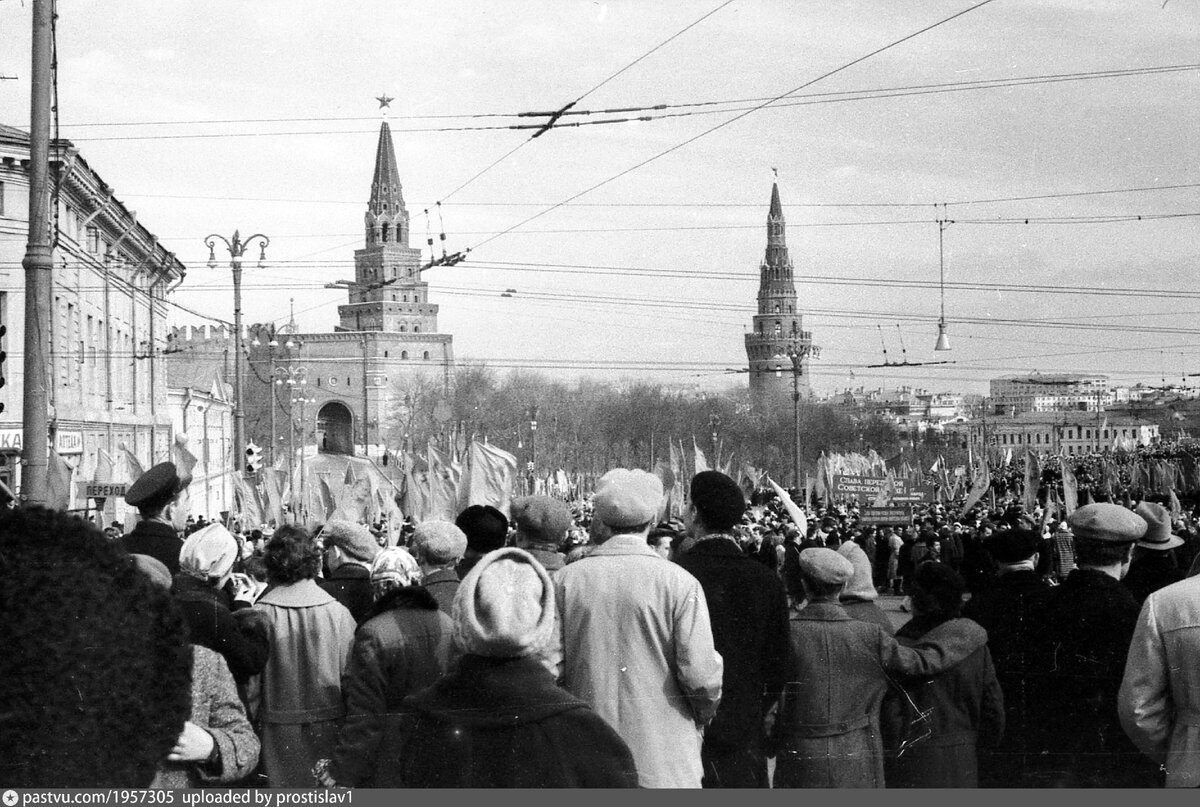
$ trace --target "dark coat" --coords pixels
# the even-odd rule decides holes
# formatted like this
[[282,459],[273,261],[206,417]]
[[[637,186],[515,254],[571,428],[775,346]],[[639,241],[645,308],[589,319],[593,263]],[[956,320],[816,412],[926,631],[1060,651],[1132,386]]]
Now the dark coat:
[[713,721],[705,731],[703,751],[720,753],[750,748],[761,749],[765,740],[762,717],[778,699],[786,679],[789,635],[787,601],[783,585],[777,576],[741,551],[735,541],[727,536],[702,540],[689,551],[677,558],[678,564],[699,580],[706,597],[716,650],[724,661],[721,701]]
[[357,624],[361,625],[368,617],[372,611],[373,601],[369,569],[356,563],[344,563],[318,584],[321,588],[350,611]]
[[1028,597],[1051,588],[1035,571],[1015,571],[1000,575],[990,589],[973,595],[963,608],[963,615],[975,621],[987,630],[989,650],[1004,697],[1007,729],[998,747],[979,750],[980,785],[984,787],[1010,787],[1022,774],[1024,755],[1028,753],[1026,719],[1036,719],[1027,705],[1026,685]]
[[[885,698],[881,711],[881,722],[885,745],[891,751],[902,747],[902,754],[889,753],[885,766],[885,781],[888,788],[973,788],[978,786],[977,746],[995,746],[1004,731],[1003,695],[993,667],[988,646],[976,650],[955,666],[937,675],[905,684],[903,694],[892,690]],[[911,647],[940,622],[915,618],[897,630],[896,637],[901,644]]]
[[1117,715],[1118,693],[1139,609],[1131,594],[1120,582],[1096,569],[1076,568],[1062,584],[1029,597],[1026,629],[1028,657],[1025,685],[1028,713],[1024,724],[1031,753],[1023,763],[1029,775],[1021,785],[1033,787],[1144,787],[1157,785],[1153,764],[1143,757],[1123,731]]
[[550,673],[534,658],[497,659],[466,655],[454,673],[405,701],[407,725],[399,755],[393,766],[403,787],[484,788],[578,787],[583,788],[637,787],[638,777],[631,752],[619,735],[584,702],[556,686]]
[[1151,593],[1184,579],[1186,575],[1184,569],[1180,568],[1175,556],[1175,550],[1155,550],[1135,549],[1132,563],[1128,572],[1121,582],[1130,592],[1140,606]]
[[330,774],[337,783],[349,787],[402,787],[391,761],[397,756],[402,725],[401,704],[406,697],[434,683],[446,672],[450,662],[453,624],[448,616],[439,610],[436,600],[424,589],[417,587],[396,591],[379,603],[373,614],[358,628],[348,666],[342,678],[342,690],[346,708],[346,718],[340,732]]
[[179,555],[183,545],[175,529],[170,525],[160,522],[142,520],[138,522],[132,531],[121,538],[122,545],[130,554],[142,554],[155,558],[164,564],[173,577],[180,572]]
[[425,577],[422,583],[423,587],[432,594],[443,612],[450,616],[452,612],[452,605],[460,583],[458,575],[453,569],[443,569],[430,572]]
[[244,686],[250,677],[261,672],[268,658],[269,642],[266,627],[252,610],[240,610],[236,616],[230,611],[224,593],[195,578],[181,573],[173,579],[172,593],[184,618],[190,642],[213,650],[224,658],[238,686]]

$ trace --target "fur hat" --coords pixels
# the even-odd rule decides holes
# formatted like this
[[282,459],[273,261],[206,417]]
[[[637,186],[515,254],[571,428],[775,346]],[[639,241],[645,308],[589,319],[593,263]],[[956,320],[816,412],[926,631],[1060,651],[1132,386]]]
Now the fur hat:
[[503,512],[490,505],[471,505],[460,513],[454,524],[465,534],[467,541],[467,548],[479,554],[483,554],[505,546],[509,522]]
[[482,557],[460,583],[452,607],[454,644],[464,654],[503,658],[528,656],[544,647],[551,637],[555,622],[554,587],[547,572],[533,556],[523,550],[509,547],[496,550]]
[[512,521],[524,536],[534,543],[559,546],[564,542],[567,531],[572,525],[573,521],[569,509],[563,501],[547,496],[540,495],[521,497],[511,504]]
[[463,556],[468,545],[468,538],[460,528],[446,521],[431,520],[422,522],[415,528],[412,538],[412,546],[431,565],[440,566],[457,561]]
[[642,526],[656,519],[663,497],[663,487],[660,479],[655,475],[639,469],[631,470],[619,468],[608,471],[598,480],[594,500],[594,517],[611,528],[617,529]]
[[336,546],[350,557],[364,563],[371,563],[379,552],[380,548],[375,538],[365,526],[343,520],[334,520],[326,523],[321,534],[327,548]]
[[878,593],[874,586],[871,564],[864,550],[854,542],[846,541],[836,550],[838,554],[850,561],[853,567],[853,573],[847,586],[840,596],[844,600],[848,599],[872,601],[878,599]]
[[239,546],[232,534],[220,524],[211,523],[193,532],[183,543],[179,556],[180,571],[192,577],[204,580],[223,577],[230,572],[239,554]]
[[746,509],[745,497],[741,489],[732,478],[718,471],[709,470],[700,472],[692,478],[690,486],[690,496],[692,503],[706,524],[711,528],[723,531],[727,530],[739,522]]

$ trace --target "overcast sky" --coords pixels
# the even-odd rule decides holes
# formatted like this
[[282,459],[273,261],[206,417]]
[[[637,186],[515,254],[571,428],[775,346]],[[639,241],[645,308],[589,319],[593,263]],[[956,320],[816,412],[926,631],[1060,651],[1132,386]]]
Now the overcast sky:
[[[245,272],[246,321],[287,321],[289,296],[304,330],[332,330],[345,292],[322,289],[324,282],[353,276],[353,249],[360,245],[380,117],[375,95],[394,96],[389,115],[416,247],[444,227],[450,251],[473,247],[468,262],[425,274],[458,357],[499,367],[562,365],[561,374],[644,378],[716,389],[746,383],[743,338],[753,313],[773,169],[777,169],[804,323],[823,350],[812,374],[817,391],[911,384],[938,391],[985,392],[987,378],[1017,372],[1107,371],[1118,383],[1172,383],[1200,369],[1198,255],[1200,243],[1200,3],[1195,0],[995,0],[867,58],[863,57],[974,6],[970,0],[617,2],[436,0],[432,2],[96,2],[60,2],[58,35],[61,128],[122,200],[190,269],[174,300],[217,318],[232,318],[229,269],[207,270],[206,234],[270,234],[269,269]],[[30,3],[0,0],[0,75],[0,122],[27,127]],[[562,118],[563,123],[628,116],[596,110],[667,105],[648,121],[556,129],[530,141],[530,131],[481,128],[547,120],[511,116],[571,103],[594,114]],[[955,222],[945,228],[945,309],[953,351],[933,353],[939,306],[938,223],[941,215]],[[1182,295],[1084,294],[1079,289],[1182,291]],[[954,361],[940,366],[874,369],[887,361]],[[177,310],[176,323],[200,321]]]

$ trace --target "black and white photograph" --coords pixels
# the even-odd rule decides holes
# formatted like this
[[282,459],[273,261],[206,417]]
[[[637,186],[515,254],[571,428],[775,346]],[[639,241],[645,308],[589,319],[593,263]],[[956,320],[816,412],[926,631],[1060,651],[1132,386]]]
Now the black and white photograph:
[[0,0],[0,789],[4,807],[33,807],[80,790],[75,803],[269,807],[351,803],[412,789],[918,789],[1028,790],[1200,788],[1200,4],[1193,0],[255,0]]

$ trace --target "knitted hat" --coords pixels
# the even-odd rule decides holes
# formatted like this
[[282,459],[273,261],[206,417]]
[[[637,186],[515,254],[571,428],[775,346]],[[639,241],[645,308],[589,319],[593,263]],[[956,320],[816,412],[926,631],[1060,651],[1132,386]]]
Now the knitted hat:
[[850,580],[854,572],[853,564],[847,559],[834,550],[823,547],[814,547],[803,550],[799,555],[799,568],[802,574],[812,580],[827,585],[833,585],[844,584]]
[[380,548],[375,538],[365,526],[342,520],[335,520],[327,522],[321,534],[327,548],[336,546],[353,559],[366,563],[372,562],[378,553]]
[[523,497],[516,500],[511,505],[512,521],[526,538],[535,543],[558,546],[563,543],[567,531],[572,525],[573,521],[567,505],[560,500],[547,496],[540,495]]
[[506,542],[509,523],[503,512],[489,505],[472,505],[461,512],[455,521],[455,525],[465,534],[468,548],[480,554],[486,553],[504,546]]
[[745,498],[741,489],[731,477],[717,471],[708,470],[696,474],[691,481],[690,490],[691,501],[706,524],[711,528],[724,531],[740,521],[746,507]]
[[609,471],[599,479],[594,497],[594,517],[609,527],[616,529],[641,526],[654,520],[658,514],[663,495],[662,481],[653,474],[638,469],[632,470],[618,468]]
[[1182,546],[1185,542],[1183,538],[1172,534],[1172,527],[1170,514],[1168,510],[1160,504],[1144,501],[1139,503],[1134,512],[1145,520],[1148,526],[1147,532],[1136,545],[1142,548],[1163,551]]
[[423,522],[415,528],[412,538],[412,547],[423,555],[426,562],[432,565],[444,565],[459,560],[466,550],[468,543],[467,537],[461,529],[449,522],[433,520]]
[[379,551],[371,565],[370,582],[376,600],[391,590],[420,584],[423,578],[423,574],[415,558],[403,547],[389,547]]
[[867,600],[875,600],[879,597],[874,585],[871,564],[864,550],[854,542],[849,541],[843,543],[836,551],[840,555],[850,561],[853,567],[853,573],[847,586],[840,596],[844,599]]
[[192,577],[204,580],[212,578],[222,578],[232,570],[233,565],[239,554],[238,542],[225,527],[216,523],[212,523],[192,533],[185,541],[180,551],[180,571]]
[[455,646],[465,654],[504,658],[527,656],[541,649],[550,640],[555,622],[555,602],[553,585],[546,571],[534,557],[523,550],[509,547],[496,550],[482,557],[460,583],[452,608],[454,625],[453,636]]

